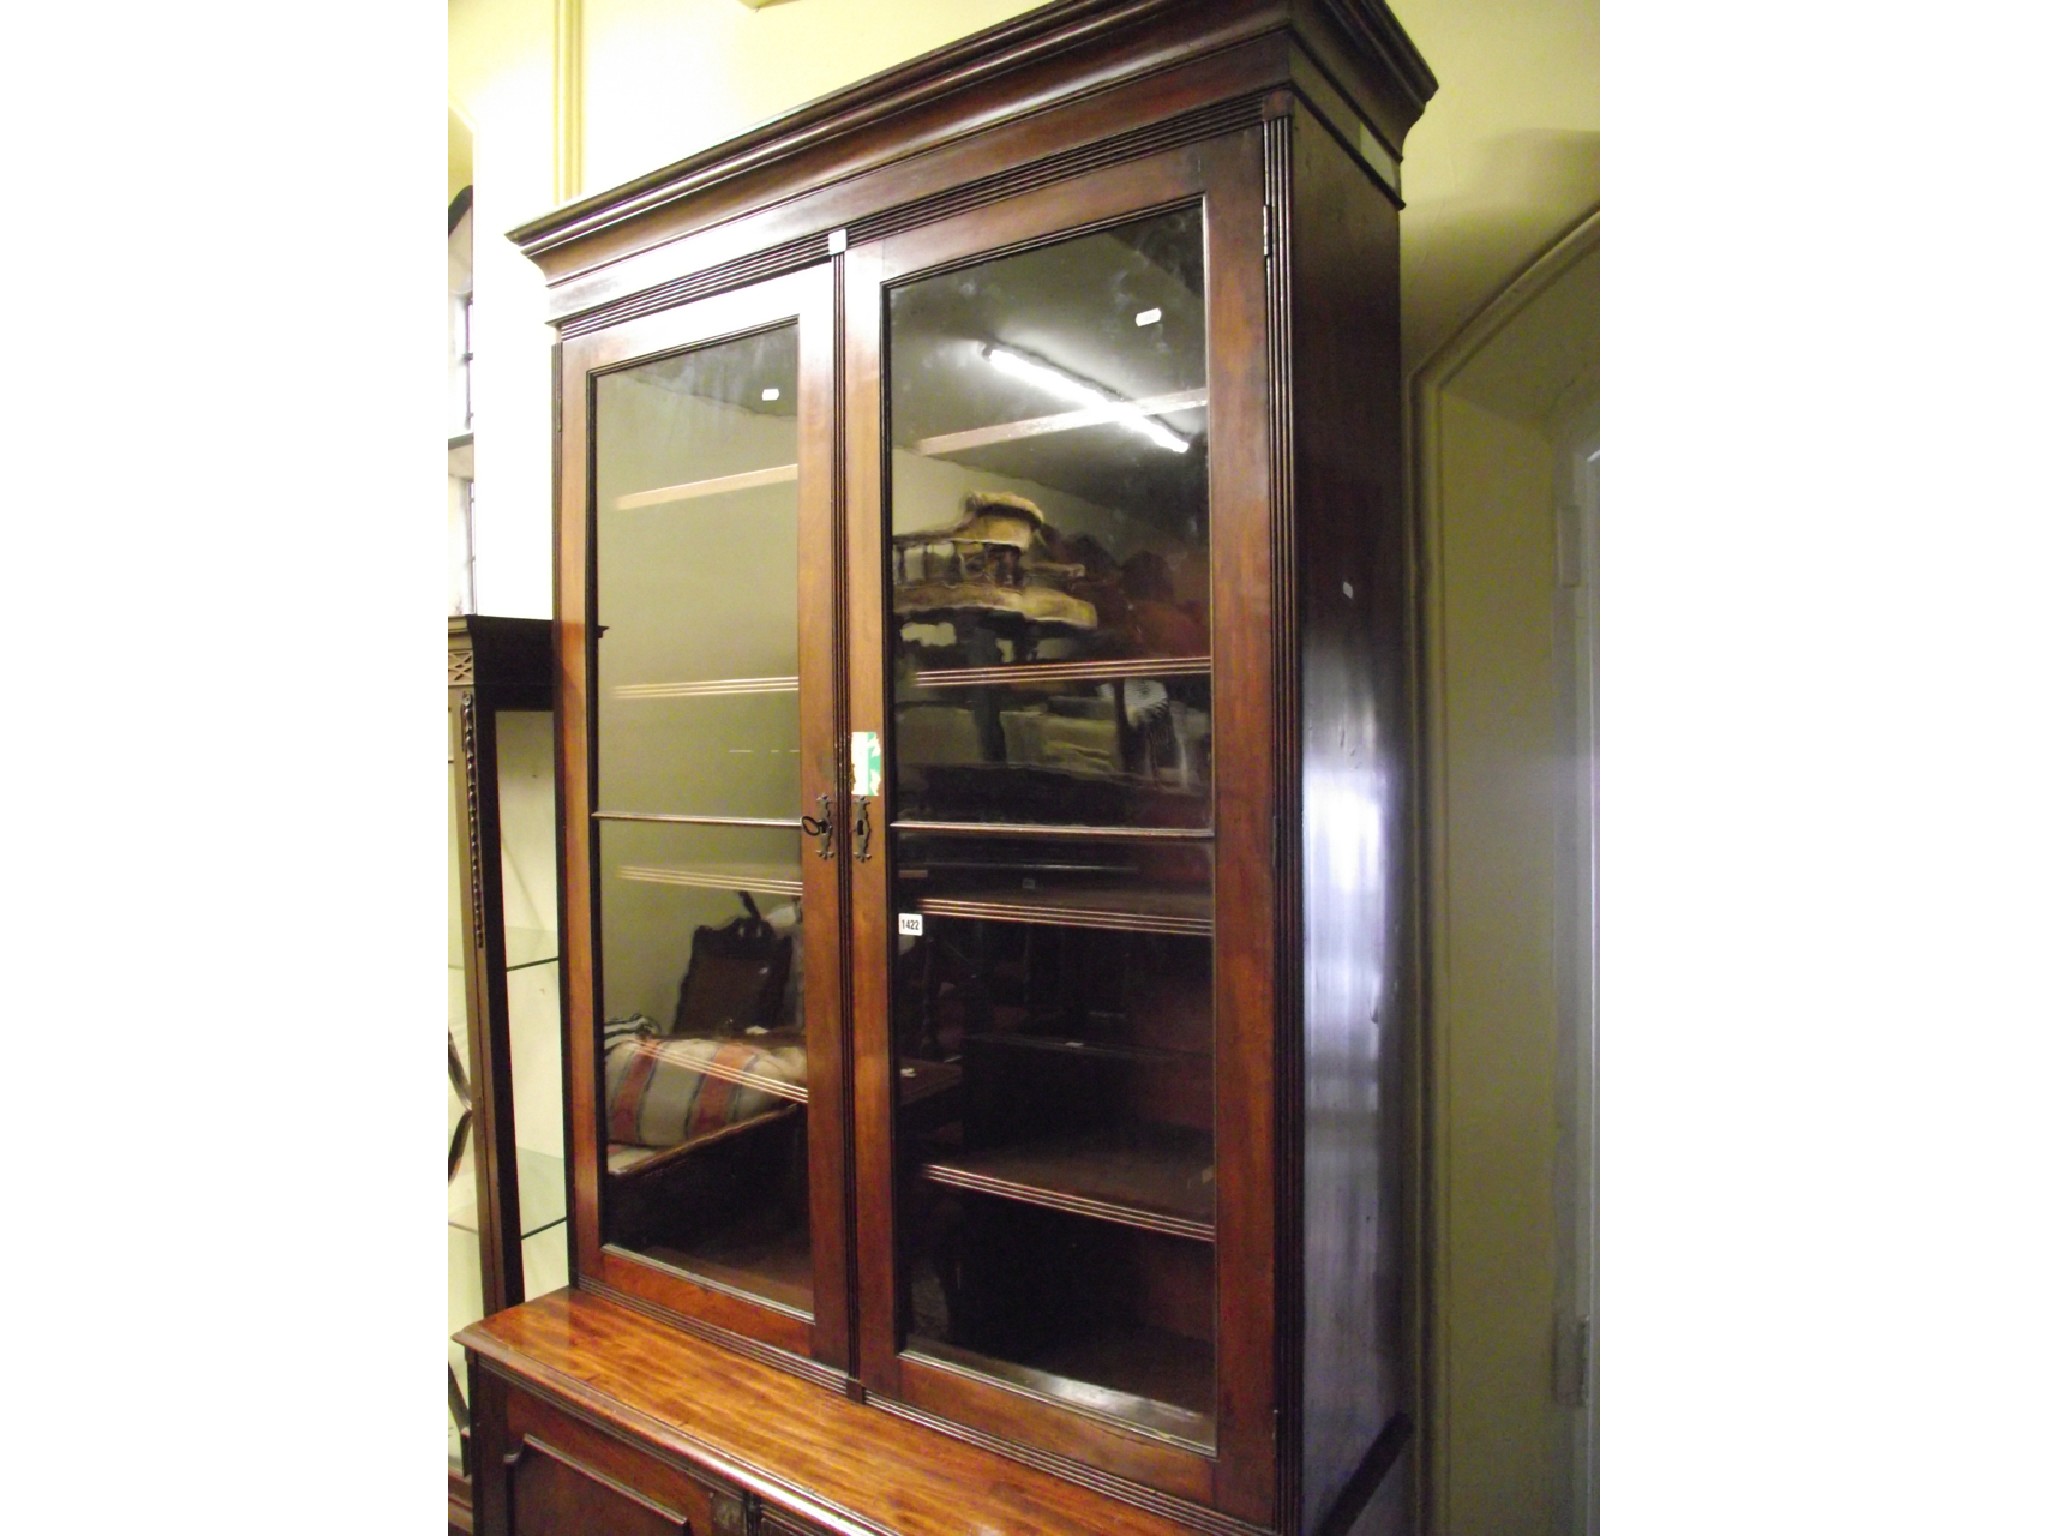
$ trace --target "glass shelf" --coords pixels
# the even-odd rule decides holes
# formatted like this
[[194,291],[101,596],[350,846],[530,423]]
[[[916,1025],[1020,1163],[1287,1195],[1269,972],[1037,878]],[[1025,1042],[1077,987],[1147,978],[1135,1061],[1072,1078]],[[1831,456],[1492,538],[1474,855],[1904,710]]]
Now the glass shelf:
[[552,963],[558,959],[559,943],[558,935],[550,929],[508,927],[505,931],[506,949],[506,969],[512,971]]
[[[517,1155],[522,1240],[562,1223],[567,1215],[564,1161],[560,1157],[519,1147]],[[465,1156],[462,1173],[449,1185],[449,1226],[472,1233],[478,1230],[476,1193],[471,1156]]]
[[[508,927],[504,930],[506,950],[506,971],[511,972],[553,963],[559,959],[559,940],[556,933],[548,929]],[[457,954],[450,957],[449,971],[459,973],[465,968],[462,957]]]

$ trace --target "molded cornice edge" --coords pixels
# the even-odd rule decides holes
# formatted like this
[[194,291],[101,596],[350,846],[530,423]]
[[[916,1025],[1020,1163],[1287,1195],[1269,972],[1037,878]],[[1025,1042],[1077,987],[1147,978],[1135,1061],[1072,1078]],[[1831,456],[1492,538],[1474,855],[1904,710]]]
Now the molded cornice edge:
[[[1189,8],[1189,0],[1066,0],[981,31],[813,101],[738,136],[611,189],[549,212],[510,231],[508,237],[531,259],[687,199],[719,184],[787,162],[905,112]],[[1436,87],[1436,80],[1382,0],[1305,0],[1354,50],[1384,67],[1412,108],[1408,123],[1378,125],[1395,145]],[[1219,21],[1238,21],[1227,29],[1230,41],[1287,27],[1294,5],[1246,5],[1241,22],[1224,7],[1213,7],[1208,30],[1222,37]]]
[[1360,53],[1379,57],[1400,84],[1413,104],[1413,116],[1403,128],[1410,126],[1439,88],[1438,80],[1384,0],[1315,0],[1316,4]]
[[1068,0],[976,33],[822,97],[676,163],[544,215],[510,231],[508,236],[530,257],[691,195],[732,177],[783,160],[890,115],[1012,69],[1072,49],[1101,34],[1173,8],[1181,0]]

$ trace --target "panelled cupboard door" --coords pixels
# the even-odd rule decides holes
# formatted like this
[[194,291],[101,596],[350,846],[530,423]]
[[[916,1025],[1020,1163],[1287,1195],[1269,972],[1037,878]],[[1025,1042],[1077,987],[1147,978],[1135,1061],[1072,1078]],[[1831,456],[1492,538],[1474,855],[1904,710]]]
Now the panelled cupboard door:
[[1121,165],[850,250],[845,260],[851,729],[874,736],[880,781],[852,785],[872,846],[852,864],[861,1374],[870,1390],[932,1415],[1259,1521],[1274,1502],[1273,697],[1262,157],[1256,130]]
[[840,1370],[848,1363],[840,931],[843,838],[836,771],[837,569],[833,500],[832,279],[822,266],[627,322],[562,344],[561,625],[567,972],[577,1267],[581,1278]]

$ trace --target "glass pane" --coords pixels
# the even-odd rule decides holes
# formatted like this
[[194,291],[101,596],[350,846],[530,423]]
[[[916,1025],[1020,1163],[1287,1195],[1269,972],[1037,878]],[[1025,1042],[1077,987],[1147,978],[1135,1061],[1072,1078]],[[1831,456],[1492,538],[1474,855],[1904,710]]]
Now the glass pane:
[[600,997],[603,1031],[605,1178],[601,1207],[605,1241],[724,1287],[806,1314],[813,1307],[807,1185],[807,1066],[802,974],[797,578],[797,327],[791,323],[603,375],[596,384],[595,471],[599,648],[596,687]]
[[[557,927],[553,717],[549,712],[501,709],[496,715],[501,892],[505,933],[507,1021],[510,1044],[521,1232],[528,1238],[565,1219],[566,1212],[563,1147],[560,984]],[[526,1293],[538,1295],[529,1274]]]
[[[555,882],[554,732],[552,714],[535,710],[495,712],[500,907],[488,915],[502,930],[505,960],[503,981],[510,1054],[495,1067],[510,1074],[521,1242],[521,1282],[526,1296],[538,1296],[567,1282],[566,1184],[562,1145],[561,1021]],[[468,829],[459,765],[450,755],[450,848],[449,1085],[451,1172],[449,1187],[450,1333],[485,1314],[476,1149],[482,1131],[471,1114],[476,1099],[467,1016],[467,937],[461,925],[460,839]],[[459,1393],[466,1385],[462,1351],[450,1341],[450,1365]],[[450,1465],[456,1466],[461,1447],[451,1400]],[[460,726],[451,719],[451,741]]]
[[899,671],[895,696],[896,804],[901,817],[933,820],[1197,828],[1208,825],[1210,812],[1210,677],[1206,661],[1180,674],[1012,684],[1008,679],[964,682],[911,665]]
[[746,816],[794,816],[798,809],[796,380],[798,331],[793,324],[601,376],[597,383],[596,441],[599,806],[606,810]]
[[899,899],[919,932],[898,935],[894,1010],[898,1127],[910,1154],[900,1199],[910,1291],[911,1345],[1084,1408],[1205,1445],[1213,1436],[1214,1081],[1210,855],[1205,845],[903,835],[898,845]]
[[912,817],[1122,825],[1200,826],[1209,824],[1209,603],[1206,398],[1201,212],[1192,207],[896,289],[890,299],[891,576],[899,810]]
[[1204,1448],[1214,1445],[1216,1324],[1213,907],[1206,363],[1202,213],[1192,206],[916,281],[890,294],[892,726],[896,930],[892,1007],[901,1169],[897,1194],[908,1347],[1098,1416]]
[[800,831],[611,821],[599,828],[605,1156],[605,1240],[713,1282],[807,1313],[812,1304],[807,1182],[807,1069],[801,922]]

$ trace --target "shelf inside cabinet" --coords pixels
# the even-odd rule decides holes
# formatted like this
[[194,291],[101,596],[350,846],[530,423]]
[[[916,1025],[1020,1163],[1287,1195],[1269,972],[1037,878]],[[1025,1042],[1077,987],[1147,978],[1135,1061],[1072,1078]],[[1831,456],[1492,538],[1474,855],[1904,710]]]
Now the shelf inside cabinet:
[[[521,1239],[555,1226],[565,1219],[567,1212],[564,1161],[559,1157],[521,1147],[517,1149]],[[479,1230],[475,1181],[469,1170],[473,1165],[465,1158],[464,1175],[450,1184],[448,1225],[471,1233]]]
[[1205,1133],[1161,1126],[1127,1125],[1117,1129],[1062,1134],[1028,1142],[956,1154],[925,1163],[924,1177],[940,1184],[1197,1241],[1215,1241],[1215,1188],[1213,1139]]
[[1020,892],[1011,888],[960,891],[920,898],[919,909],[925,916],[1202,937],[1209,937],[1213,930],[1213,905],[1209,892],[1123,886]]
[[773,484],[792,482],[797,478],[798,465],[791,463],[729,475],[713,477],[663,486],[619,496],[612,504],[615,511],[633,511],[737,492]]
[[1007,1362],[934,1340],[913,1336],[910,1353],[1118,1423],[1185,1441],[1205,1449],[1215,1443],[1215,1419],[1204,1407],[1214,1399],[1215,1351],[1209,1342],[1140,1326],[1100,1329],[1066,1339],[1030,1364]]
[[912,452],[924,457],[940,457],[1044,435],[1139,418],[1206,410],[1208,400],[1206,388],[1195,388],[1126,401],[1118,400],[1058,413],[1010,421],[920,439],[909,445]]
[[1083,1037],[1058,1018],[1033,1020],[1016,1027],[968,1031],[963,1040],[973,1045],[1016,1049],[1072,1058],[1154,1063],[1208,1062],[1212,1056],[1206,1051]]
[[625,701],[746,696],[797,692],[800,680],[794,676],[774,676],[706,680],[686,682],[619,684],[608,690],[614,699]]
[[1214,842],[1214,830],[1207,827],[1127,827],[1050,823],[1004,823],[903,819],[890,822],[891,831],[919,836],[929,835],[983,839],[1016,839],[1198,844]]
[[1098,681],[1117,681],[1179,677],[1207,677],[1212,670],[1212,658],[1207,654],[1194,656],[1114,658],[1070,661],[1018,662],[975,667],[923,669],[910,672],[910,681],[918,688],[1046,685]]
[[[511,927],[504,928],[505,956],[505,971],[511,972],[553,963],[559,958],[559,936],[551,929]],[[459,973],[464,968],[464,958],[458,954],[450,959],[449,969]]]
[[799,897],[804,893],[799,865],[735,864],[695,866],[626,865],[617,869],[618,878],[631,881],[730,892],[744,892]]
[[509,927],[505,929],[506,970],[513,971],[554,963],[558,959],[559,937],[552,929]]

